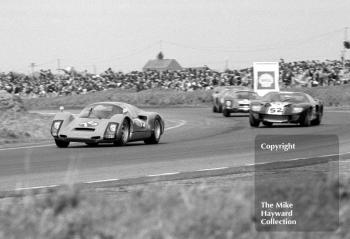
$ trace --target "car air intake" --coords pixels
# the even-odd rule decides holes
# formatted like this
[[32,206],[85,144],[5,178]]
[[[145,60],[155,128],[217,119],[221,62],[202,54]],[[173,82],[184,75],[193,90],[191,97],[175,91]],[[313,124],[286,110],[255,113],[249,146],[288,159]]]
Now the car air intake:
[[86,128],[79,127],[75,128],[75,130],[80,131],[95,131],[95,129],[93,128]]

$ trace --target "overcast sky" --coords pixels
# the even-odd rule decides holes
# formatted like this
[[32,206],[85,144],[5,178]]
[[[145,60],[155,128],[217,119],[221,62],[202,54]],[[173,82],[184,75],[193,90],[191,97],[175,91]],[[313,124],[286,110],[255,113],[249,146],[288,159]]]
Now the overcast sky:
[[79,70],[93,70],[94,64],[99,72],[111,67],[115,70],[140,70],[147,60],[155,58],[161,48],[166,58],[175,58],[184,67],[207,65],[217,69],[223,69],[227,63],[229,67],[237,68],[251,65],[255,61],[275,61],[282,57],[286,60],[325,59],[339,59],[344,37],[344,27],[350,26],[350,0],[169,0],[21,0],[0,0],[0,44],[1,48],[0,59],[0,71],[14,71],[29,72],[29,63],[34,62],[41,68],[57,69],[57,59],[59,59],[62,67],[74,66]]

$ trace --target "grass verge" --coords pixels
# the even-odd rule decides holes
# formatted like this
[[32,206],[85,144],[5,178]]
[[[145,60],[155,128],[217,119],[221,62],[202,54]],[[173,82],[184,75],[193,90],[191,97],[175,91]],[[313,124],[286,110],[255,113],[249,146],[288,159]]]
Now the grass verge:
[[[85,95],[74,95],[61,97],[28,99],[24,100],[27,109],[58,109],[58,107],[62,105],[68,108],[81,108],[87,104],[100,101],[121,101],[140,106],[165,106],[188,105],[194,106],[211,104],[212,99],[211,98],[212,91],[198,90],[190,92],[186,92],[174,90],[155,89],[138,92],[128,91],[123,91],[119,89],[107,90],[106,91],[90,93]],[[289,88],[283,90],[300,91],[305,92],[323,101],[326,106],[350,106],[350,85],[344,85],[342,86],[332,86],[308,88]]]
[[310,88],[299,88],[287,89],[285,90],[297,91],[301,91],[309,94],[314,97],[319,99],[322,100],[325,106],[350,106],[350,84],[345,84],[347,85],[335,86],[316,87]]
[[211,102],[211,91],[198,90],[191,92],[187,92],[172,90],[167,90],[155,89],[138,92],[126,91],[122,91],[118,89],[113,90],[109,90],[81,95],[74,95],[61,97],[47,98],[39,98],[23,100],[27,109],[58,109],[60,105],[69,108],[81,108],[87,105],[87,104],[102,101],[119,101],[128,103],[142,107],[147,106],[151,106],[153,107],[158,106],[162,107],[166,106],[187,105],[197,105],[206,104]]
[[24,112],[5,112],[0,115],[0,144],[6,144],[24,142],[31,142],[35,141],[46,140],[50,138],[50,128],[52,117],[35,114]]
[[[149,106],[165,106],[190,105],[192,106],[207,105],[211,104],[212,100],[211,95],[213,91],[198,90],[190,92],[186,92],[174,90],[155,89],[138,92],[128,91],[123,91],[119,89],[115,89],[81,95],[74,95],[61,97],[47,98],[37,98],[23,100],[27,109],[57,109],[61,105],[67,108],[81,108],[90,103],[101,101],[120,101],[125,102],[142,107]],[[305,92],[323,101],[326,106],[350,106],[350,85],[344,85],[342,86],[334,86],[305,88],[293,88],[283,89],[281,90],[296,91],[300,91]]]
[[[188,180],[181,182],[170,182],[138,186],[132,189],[124,188],[109,189],[109,193],[101,191],[88,192],[72,188],[68,188],[50,193],[44,193],[40,195],[28,195],[22,198],[7,198],[0,200],[0,238],[148,238],[228,238],[249,239],[253,238],[264,239],[274,238],[297,239],[307,238],[314,239],[337,239],[350,237],[350,231],[347,227],[350,222],[350,181],[348,176],[340,186],[341,191],[340,198],[340,228],[333,232],[317,232],[313,233],[291,232],[256,232],[254,225],[255,220],[253,203],[254,197],[253,184],[251,178],[239,179],[230,176],[196,180]],[[273,177],[285,177],[286,173],[295,176],[296,171],[281,170],[267,175],[265,180],[269,180]],[[266,189],[273,195],[279,195],[281,188],[275,188],[266,183]],[[296,184],[295,190],[307,190],[315,187],[315,184],[303,184],[309,185],[309,189]],[[312,203],[305,207],[306,214],[313,213],[315,209]],[[292,194],[296,191],[283,189],[285,194]],[[310,167],[309,172],[316,171],[315,167]],[[317,216],[313,220],[318,221]]]

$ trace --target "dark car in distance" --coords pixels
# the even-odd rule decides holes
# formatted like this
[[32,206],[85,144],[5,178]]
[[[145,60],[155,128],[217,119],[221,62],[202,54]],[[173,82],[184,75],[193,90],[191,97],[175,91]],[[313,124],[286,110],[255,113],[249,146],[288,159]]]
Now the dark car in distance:
[[251,127],[259,127],[260,123],[266,126],[271,126],[275,123],[294,123],[302,126],[319,125],[321,122],[323,114],[323,103],[307,94],[302,92],[282,92],[269,92],[259,100],[252,102],[250,108],[249,119]]

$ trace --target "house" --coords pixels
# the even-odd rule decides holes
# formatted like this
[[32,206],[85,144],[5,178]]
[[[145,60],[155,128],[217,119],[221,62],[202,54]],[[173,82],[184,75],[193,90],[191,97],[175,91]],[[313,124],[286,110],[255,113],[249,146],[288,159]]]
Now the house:
[[168,71],[166,70],[173,71],[182,70],[182,68],[180,64],[174,59],[163,59],[163,54],[160,52],[157,57],[157,59],[151,60],[148,61],[143,68],[143,71],[151,70],[160,71]]

